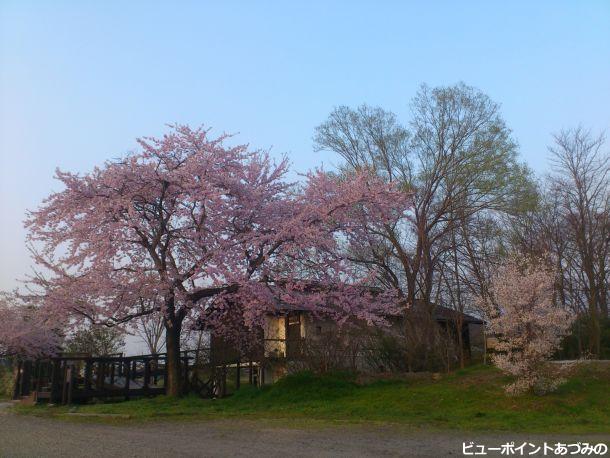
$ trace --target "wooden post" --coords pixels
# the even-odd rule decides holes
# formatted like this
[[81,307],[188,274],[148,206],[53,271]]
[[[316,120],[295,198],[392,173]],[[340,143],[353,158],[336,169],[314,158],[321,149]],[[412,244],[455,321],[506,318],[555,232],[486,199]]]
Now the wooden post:
[[113,386],[114,386],[115,376],[115,364],[114,360],[111,364],[110,371],[110,385]]
[[22,378],[22,362],[20,359],[17,363],[14,388],[13,399],[17,399],[20,397]]
[[68,366],[67,371],[67,404],[72,404],[73,398],[74,383],[75,377],[75,366]]
[[32,369],[32,365],[31,361],[24,361],[22,365],[22,381],[21,385],[20,396],[25,396],[29,395],[31,386]]
[[159,359],[158,355],[155,354],[154,357],[153,383],[156,386],[158,383],[158,373],[159,363]]
[[124,364],[125,364],[125,368],[124,373],[125,381],[124,392],[125,400],[129,400],[129,392],[131,373],[130,375],[131,363],[128,359]]
[[236,390],[240,388],[241,377],[240,368],[240,361],[238,358],[236,365]]
[[51,375],[51,379],[50,398],[49,402],[52,404],[60,401],[60,383],[61,363],[59,359],[54,359],[52,362]]
[[105,374],[105,363],[101,361],[98,361],[97,366],[97,372],[96,389],[101,391],[102,390],[103,390]]
[[287,313],[284,319],[284,348],[284,357],[288,359],[288,345],[289,325],[289,318]]
[[21,398],[24,394],[24,387],[26,375],[26,364],[24,360],[20,365],[20,379],[18,397]]
[[167,388],[168,374],[167,355],[164,358],[164,371],[163,376],[164,384],[165,394],[167,394]]
[[33,391],[35,392],[39,391],[40,386],[41,370],[41,364],[39,360],[35,360],[34,373],[34,382]]
[[188,356],[184,356],[186,357],[183,357],[183,364],[184,372],[182,384],[182,389],[184,394],[188,393],[189,389],[190,389],[189,384],[188,373],[189,375],[189,363],[188,365],[189,360]]
[[259,364],[259,375],[260,373],[259,380],[259,384],[261,387],[264,386],[265,382],[265,374],[264,365],[262,361]]
[[147,391],[148,393],[149,388],[150,370],[150,360],[145,358],[144,363],[144,373],[143,388],[146,394]]
[[92,386],[92,361],[91,359],[87,359],[85,365],[85,389],[88,393],[91,390]]
[[221,397],[226,397],[226,389],[227,371],[227,367],[228,366],[224,365],[222,367],[222,372],[221,391]]
[[67,391],[68,385],[68,364],[66,360],[64,363],[62,374],[63,375],[62,380],[62,396],[61,400],[62,404],[66,404],[67,402],[68,395]]
[[249,384],[252,385],[253,383],[253,363],[251,359],[249,362]]
[[132,380],[135,380],[137,375],[137,368],[136,363],[137,363],[135,359],[132,362],[131,375],[132,373]]

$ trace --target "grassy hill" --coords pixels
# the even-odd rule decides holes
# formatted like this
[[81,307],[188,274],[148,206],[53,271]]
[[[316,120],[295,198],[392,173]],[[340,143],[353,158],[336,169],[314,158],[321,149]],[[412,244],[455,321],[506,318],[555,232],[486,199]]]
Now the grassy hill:
[[18,412],[53,415],[67,412],[129,414],[133,419],[148,420],[169,419],[198,419],[226,417],[365,422],[387,422],[430,428],[478,431],[506,431],[576,433],[610,433],[610,365],[603,367],[584,367],[556,392],[545,396],[528,395],[511,397],[504,394],[502,386],[510,380],[491,367],[477,366],[442,377],[438,380],[393,380],[359,384],[349,375],[316,376],[307,372],[287,377],[274,385],[260,389],[244,387],[231,397],[217,400],[206,400],[191,396],[179,399],[161,397],[124,402],[87,405],[76,407],[18,407]]

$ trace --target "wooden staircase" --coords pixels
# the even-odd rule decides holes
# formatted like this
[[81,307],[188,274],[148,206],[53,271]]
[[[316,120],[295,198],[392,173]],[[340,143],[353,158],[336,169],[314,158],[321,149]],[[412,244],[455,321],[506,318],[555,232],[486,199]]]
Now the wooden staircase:
[[35,405],[37,402],[37,393],[35,392],[31,392],[30,394],[22,396],[18,399],[18,402],[23,405]]

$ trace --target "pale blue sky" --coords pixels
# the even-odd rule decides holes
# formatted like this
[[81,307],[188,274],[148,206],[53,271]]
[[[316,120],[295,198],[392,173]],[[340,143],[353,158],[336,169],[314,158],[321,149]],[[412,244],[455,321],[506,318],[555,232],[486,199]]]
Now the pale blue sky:
[[523,158],[538,172],[544,172],[551,132],[580,123],[596,130],[610,128],[610,1],[412,2],[252,2],[40,2],[0,0],[0,193],[1,236],[0,289],[13,287],[28,269],[29,261],[24,247],[21,223],[26,208],[32,208],[57,185],[51,180],[55,167],[82,171],[135,147],[134,137],[160,133],[167,122],[205,123],[219,132],[240,132],[238,140],[289,155],[298,172],[333,160],[330,156],[312,152],[312,130],[336,105],[379,104],[407,120],[409,100],[423,81],[434,86],[462,81],[482,89],[502,105],[504,115],[519,142]]

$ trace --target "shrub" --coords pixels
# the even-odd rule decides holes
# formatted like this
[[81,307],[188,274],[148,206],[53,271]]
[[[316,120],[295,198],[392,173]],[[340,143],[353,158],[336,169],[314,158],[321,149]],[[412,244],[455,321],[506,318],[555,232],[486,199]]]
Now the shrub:
[[303,339],[300,344],[298,359],[299,363],[294,365],[294,371],[310,371],[319,374],[341,371],[354,372],[361,369],[361,357],[363,341],[361,330],[343,328],[345,329],[335,329],[331,332],[326,332],[310,337]]
[[0,399],[7,399],[12,398],[13,394],[14,384],[14,376],[12,367],[9,363],[5,363],[0,359]]
[[397,372],[415,372],[426,371],[431,372],[448,371],[458,363],[458,347],[453,335],[443,328],[426,313],[407,313],[398,326],[390,330],[381,329],[371,334],[365,350],[366,359],[369,367],[382,371]]

